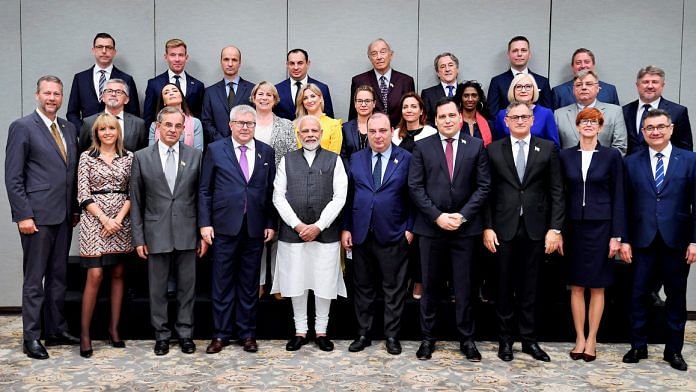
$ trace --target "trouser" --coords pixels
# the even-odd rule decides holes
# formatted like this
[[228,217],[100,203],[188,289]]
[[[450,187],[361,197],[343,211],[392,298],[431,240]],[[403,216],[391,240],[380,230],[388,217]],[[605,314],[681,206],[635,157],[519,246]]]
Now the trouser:
[[177,285],[176,297],[178,305],[175,328],[179,338],[191,338],[193,326],[193,311],[195,300],[196,264],[196,250],[175,250],[169,253],[149,254],[148,259],[148,269],[151,324],[155,330],[156,340],[167,340],[171,338],[171,332],[167,325],[168,321],[168,310],[167,287],[170,268],[175,270]]
[[[295,326],[296,333],[307,333],[308,327],[307,302],[308,302],[308,290],[305,290],[301,296],[291,297],[292,302]],[[331,301],[331,299],[321,298],[315,295],[315,310],[316,314],[315,319],[315,333],[320,334],[325,334],[328,326]]]

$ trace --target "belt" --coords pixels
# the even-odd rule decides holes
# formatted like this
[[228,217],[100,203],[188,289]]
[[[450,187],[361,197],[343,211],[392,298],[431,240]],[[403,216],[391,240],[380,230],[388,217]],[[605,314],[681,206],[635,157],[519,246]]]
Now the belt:
[[104,189],[102,190],[96,190],[91,192],[91,194],[110,194],[115,193],[122,194],[126,194],[129,192],[125,190],[116,190],[108,189]]

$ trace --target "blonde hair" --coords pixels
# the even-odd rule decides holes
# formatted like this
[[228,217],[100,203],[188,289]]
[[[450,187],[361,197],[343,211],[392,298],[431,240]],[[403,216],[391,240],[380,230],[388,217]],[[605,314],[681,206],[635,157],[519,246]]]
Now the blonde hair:
[[539,90],[536,82],[534,78],[531,74],[526,74],[520,73],[514,77],[509,87],[507,97],[510,102],[519,100],[515,96],[515,86],[520,83],[524,79],[529,79],[533,87],[532,90],[532,99],[530,103],[533,104],[537,102],[539,98]]
[[309,90],[311,91],[321,98],[320,104],[320,108],[323,114],[324,108],[324,102],[323,95],[321,91],[317,85],[312,83],[308,83],[307,85],[303,87],[298,93],[296,103],[295,101],[296,107],[296,117],[300,117],[304,116],[308,114],[303,104],[303,100],[305,91]]
[[118,119],[114,116],[108,113],[102,113],[96,118],[92,128],[92,143],[89,149],[90,152],[97,152],[101,147],[101,141],[98,136],[98,130],[103,127],[109,127],[113,126],[117,131],[116,144],[116,151],[118,155],[125,155],[125,149],[123,145],[122,130]]

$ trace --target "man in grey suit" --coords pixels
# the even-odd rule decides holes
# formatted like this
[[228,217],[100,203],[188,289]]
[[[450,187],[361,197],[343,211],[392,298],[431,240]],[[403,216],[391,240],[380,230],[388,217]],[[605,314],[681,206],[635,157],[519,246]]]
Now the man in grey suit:
[[47,359],[49,355],[40,341],[42,326],[42,307],[47,346],[62,344],[77,344],[80,340],[66,332],[68,327],[63,315],[63,309],[66,287],[66,275],[67,261],[73,226],[79,221],[79,212],[75,192],[77,157],[77,144],[75,127],[67,121],[57,117],[57,112],[61,106],[63,97],[63,86],[61,80],[54,76],[42,76],[37,83],[36,98],[38,106],[34,112],[13,122],[10,126],[7,139],[5,167],[5,182],[12,215],[12,221],[17,223],[23,251],[22,319],[23,323],[23,351],[32,359]]
[[[124,111],[125,106],[129,101],[129,88],[126,82],[121,79],[109,79],[105,84],[101,99],[105,104],[105,112],[114,115],[118,120],[122,130],[122,138],[124,146],[127,150],[134,152],[147,146],[148,142],[148,132],[144,120],[134,115]],[[80,152],[87,150],[92,145],[92,127],[96,119],[101,113],[97,113],[84,119],[79,136],[79,148]]]
[[626,128],[621,107],[617,105],[601,102],[596,99],[600,90],[598,77],[593,70],[584,70],[577,73],[573,80],[573,92],[576,102],[570,105],[555,110],[554,118],[558,128],[562,148],[575,147],[579,142],[579,136],[576,126],[576,117],[581,110],[587,107],[594,107],[600,110],[604,117],[604,125],[599,135],[599,143],[604,146],[616,148],[625,156],[627,149],[627,141]]
[[167,283],[170,268],[176,269],[178,310],[175,328],[178,335],[181,351],[187,354],[194,353],[196,346],[192,339],[194,298],[195,292],[195,267],[196,255],[203,256],[207,250],[207,244],[199,239],[196,218],[196,212],[201,155],[200,151],[179,142],[179,138],[184,128],[184,114],[178,108],[165,107],[157,115],[156,127],[160,134],[160,140],[149,147],[135,153],[132,168],[130,188],[131,198],[131,215],[133,242],[139,257],[148,260],[151,322],[155,330],[156,340],[154,351],[156,355],[167,355],[171,330],[167,327],[168,317]]

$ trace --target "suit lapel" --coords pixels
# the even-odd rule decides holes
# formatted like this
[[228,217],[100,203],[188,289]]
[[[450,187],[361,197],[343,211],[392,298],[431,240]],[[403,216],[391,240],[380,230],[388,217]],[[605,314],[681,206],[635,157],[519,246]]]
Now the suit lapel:
[[[124,146],[125,144],[129,144],[130,140],[134,138],[135,135],[133,134],[135,128],[133,124],[133,119],[129,114],[124,111],[124,120],[123,118],[124,124],[123,134],[124,136]],[[135,145],[135,143],[132,144]]]
[[282,96],[283,98],[283,104],[289,108],[290,108],[295,106],[293,100],[292,102],[291,92],[292,92],[290,84],[290,78],[287,79],[285,79],[279,86],[279,90],[278,92],[281,98]]
[[365,149],[365,152],[364,157],[362,160],[362,165],[363,163],[365,169],[364,172],[367,173],[368,179],[368,181],[367,181],[370,185],[372,190],[375,191],[376,189],[374,182],[374,178],[372,175],[372,150],[370,149]]
[[243,104],[246,102],[240,102],[243,98],[244,97],[248,97],[248,96],[247,92],[248,88],[245,82],[245,80],[240,77],[236,93],[235,92],[235,96],[234,105]]
[[387,163],[387,165],[384,176],[383,176],[381,184],[383,186],[388,181],[391,176],[395,171],[399,161],[401,155],[396,146],[392,145],[392,150],[390,158]]
[[680,169],[681,165],[681,155],[673,146],[668,165],[663,184],[662,189],[664,189],[668,186],[669,180],[673,177],[673,173]]
[[[150,153],[150,167],[152,167],[163,186],[168,191],[173,195],[173,192],[170,191],[162,165],[162,162],[159,153],[159,140],[152,145]],[[177,172],[177,180],[179,174]],[[176,181],[175,183],[175,190],[176,188]]]
[[173,194],[175,194],[179,186],[182,177],[185,173],[187,162],[189,162],[189,151],[184,147],[184,143],[179,142],[179,159],[177,163],[178,167],[177,172]]
[[512,147],[510,137],[506,136],[501,145],[501,152],[506,163],[509,169],[509,173],[511,173],[513,178],[517,181],[517,183],[521,185],[521,183],[517,174],[516,165],[515,167],[514,158],[512,152]]
[[246,180],[243,172],[236,156],[236,152],[234,150],[234,145],[231,140],[228,136],[225,140],[225,146],[224,150],[230,160],[235,168],[242,179]]
[[542,151],[537,145],[538,141],[536,137],[532,136],[530,140],[529,151],[528,150],[527,160],[525,166],[525,172],[522,183],[526,181],[539,153]]
[[[254,168],[252,173],[250,173],[250,177],[249,182],[251,182],[253,178],[256,174],[257,173],[261,171],[261,168],[264,164],[260,147],[259,148],[259,143],[255,141],[255,158],[254,156],[255,161]],[[241,171],[241,166],[240,169]]]
[[[42,119],[38,113],[34,112],[34,120],[36,123],[38,129],[40,129],[40,133],[53,148],[56,153],[62,162],[66,164],[65,160],[63,158],[59,148],[51,133],[50,129],[46,127],[46,126]],[[56,120],[57,126],[61,128],[61,131],[65,130],[64,125],[59,124],[57,118]],[[66,141],[66,152],[69,160],[70,154],[67,149],[67,138],[63,137]]]
[[652,171],[650,154],[648,149],[644,149],[638,153],[644,156],[639,160],[643,173],[644,177],[650,186],[649,187],[655,194],[657,193],[655,183],[654,177]]
[[227,108],[227,96],[225,83],[225,79],[223,79],[219,84],[217,88],[217,93],[218,99],[221,105],[223,105]]
[[568,123],[570,127],[571,132],[570,132],[573,142],[569,145],[574,145],[579,143],[579,135],[577,129],[575,125],[575,121],[577,117],[577,105],[573,104],[567,111],[567,117]]
[[461,170],[462,162],[465,150],[467,147],[467,142],[462,133],[460,132],[459,139],[453,143],[458,143],[456,157],[455,156],[454,169],[452,179],[452,183],[456,177]]

